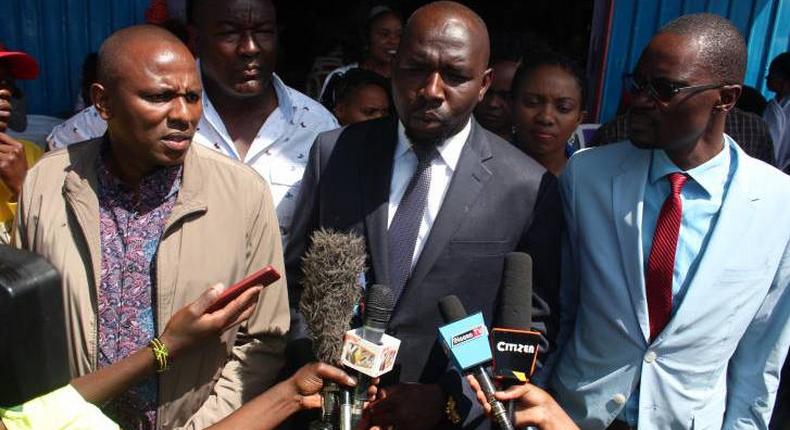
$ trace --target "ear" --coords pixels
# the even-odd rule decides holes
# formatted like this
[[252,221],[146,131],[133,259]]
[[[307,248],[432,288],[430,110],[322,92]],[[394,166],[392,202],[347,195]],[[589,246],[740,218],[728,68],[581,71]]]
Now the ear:
[[583,110],[581,110],[579,114],[578,119],[576,125],[577,127],[584,122],[587,117],[587,111]]
[[90,89],[91,99],[95,108],[103,120],[107,121],[112,117],[108,94],[104,86],[98,83],[93,83]]
[[737,84],[725,85],[719,91],[719,99],[716,105],[714,105],[714,111],[719,112],[727,112],[732,109],[740,96],[742,91],[742,86]]
[[482,101],[487,91],[490,87],[492,83],[493,79],[493,68],[489,68],[484,71],[482,79],[482,83],[481,88],[478,95],[478,103]]

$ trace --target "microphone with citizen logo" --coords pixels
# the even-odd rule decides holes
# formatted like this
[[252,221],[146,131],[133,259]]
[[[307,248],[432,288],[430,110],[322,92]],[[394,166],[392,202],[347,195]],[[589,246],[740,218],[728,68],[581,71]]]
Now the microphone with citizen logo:
[[502,403],[494,397],[495,389],[490,377],[484,367],[492,358],[488,337],[488,333],[483,316],[480,312],[468,316],[459,298],[453,294],[440,300],[439,305],[443,318],[447,324],[439,328],[439,336],[448,354],[452,360],[456,368],[464,372],[472,373],[480,385],[491,407],[493,418],[502,430],[513,430],[512,421],[508,419],[506,411]]
[[[531,313],[532,309],[532,259],[527,253],[513,252],[506,255],[503,276],[503,285],[496,320],[499,327],[492,329],[492,347],[494,355],[494,377],[502,382],[503,388],[527,382],[534,371],[537,360],[538,349],[541,339],[540,333],[530,330],[532,325]],[[515,408],[513,400],[506,403],[509,418],[513,418]]]

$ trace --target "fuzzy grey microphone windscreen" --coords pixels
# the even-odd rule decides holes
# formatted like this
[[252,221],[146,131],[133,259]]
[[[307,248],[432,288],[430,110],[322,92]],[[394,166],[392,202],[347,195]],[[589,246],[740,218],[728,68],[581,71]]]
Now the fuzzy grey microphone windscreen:
[[313,338],[313,351],[319,361],[338,366],[345,332],[349,330],[354,308],[361,296],[360,275],[365,269],[366,256],[364,239],[356,234],[341,233],[330,230],[319,229],[313,233],[310,246],[303,258],[302,267],[303,276],[302,283],[303,289],[299,305],[300,310],[306,321],[307,326]]

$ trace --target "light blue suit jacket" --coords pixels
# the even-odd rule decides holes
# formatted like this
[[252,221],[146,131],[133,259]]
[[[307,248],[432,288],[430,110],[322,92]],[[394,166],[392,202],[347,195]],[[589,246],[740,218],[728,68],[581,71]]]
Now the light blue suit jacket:
[[639,384],[639,427],[646,429],[714,429],[767,428],[778,383],[778,376],[790,344],[790,179],[779,171],[747,155],[736,145],[731,145],[736,169],[709,241],[682,303],[662,333],[650,345],[647,304],[645,294],[641,232],[644,191],[651,153],[625,142],[574,154],[560,180],[568,232],[563,243],[563,275],[561,293],[561,326],[558,351],[549,359],[543,375],[561,405],[582,428],[603,429],[621,412],[626,400]]

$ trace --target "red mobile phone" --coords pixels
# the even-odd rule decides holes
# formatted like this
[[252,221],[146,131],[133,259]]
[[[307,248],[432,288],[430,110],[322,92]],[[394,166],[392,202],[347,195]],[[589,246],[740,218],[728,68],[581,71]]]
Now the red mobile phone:
[[273,266],[267,265],[266,267],[250,275],[223,291],[221,295],[215,301],[204,313],[212,313],[222,308],[235,299],[248,289],[256,285],[262,285],[265,287],[280,279],[281,276]]

